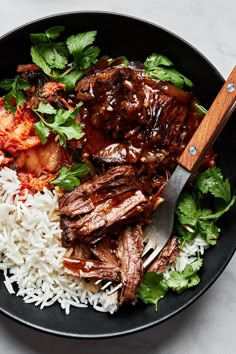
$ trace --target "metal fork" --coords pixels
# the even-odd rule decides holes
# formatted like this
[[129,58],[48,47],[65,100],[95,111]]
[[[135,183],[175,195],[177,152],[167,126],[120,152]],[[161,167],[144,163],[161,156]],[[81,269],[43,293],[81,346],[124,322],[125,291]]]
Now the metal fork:
[[[161,196],[164,200],[157,208],[152,217],[152,223],[144,228],[144,242],[147,242],[144,248],[143,256],[148,255],[143,264],[145,270],[155,259],[166,244],[172,234],[174,218],[174,212],[177,200],[183,188],[191,175],[195,172],[206,153],[213,144],[215,140],[223,128],[233,112],[236,106],[236,66],[228,78],[196,131],[180,157],[178,161],[178,165],[164,189]],[[121,288],[122,284],[120,283],[107,294],[111,294]],[[112,284],[105,283],[103,289]]]

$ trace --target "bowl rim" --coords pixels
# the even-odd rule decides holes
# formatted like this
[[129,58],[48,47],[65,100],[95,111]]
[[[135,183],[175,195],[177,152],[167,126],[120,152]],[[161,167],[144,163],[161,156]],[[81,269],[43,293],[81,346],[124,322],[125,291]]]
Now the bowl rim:
[[[4,309],[2,309],[0,304],[0,312],[7,317],[16,321],[17,322],[30,328],[48,334],[67,338],[82,339],[104,339],[133,334],[153,327],[164,322],[180,313],[192,304],[209,289],[218,278],[231,260],[236,250],[236,245],[234,250],[233,248],[225,260],[211,279],[205,286],[186,303],[162,318],[140,326],[130,329],[107,334],[78,334],[48,329],[42,326],[36,325],[19,317]],[[87,14],[96,14],[119,17],[124,17],[139,22],[145,23],[160,29],[175,38],[182,42],[200,56],[212,69],[223,83],[225,79],[215,66],[200,50],[179,35],[168,29],[156,23],[140,17],[118,12],[98,10],[83,10],[79,11],[73,10],[75,11],[60,12],[36,18],[20,25],[12,29],[0,36],[0,46],[2,40],[27,26],[29,26],[41,21],[49,20],[54,18],[58,18],[65,16]]]

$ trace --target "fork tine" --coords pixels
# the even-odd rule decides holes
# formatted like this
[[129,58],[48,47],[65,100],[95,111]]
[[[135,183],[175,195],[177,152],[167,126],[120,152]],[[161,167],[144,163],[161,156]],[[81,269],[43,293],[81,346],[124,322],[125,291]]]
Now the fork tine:
[[123,285],[124,284],[120,283],[106,294],[109,296],[112,295],[114,293],[122,287]]
[[149,251],[150,249],[151,251],[152,247],[150,247],[150,243],[149,242],[145,245],[142,255],[143,258]]
[[101,289],[102,291],[109,287],[112,283],[112,281],[109,281],[101,287]]

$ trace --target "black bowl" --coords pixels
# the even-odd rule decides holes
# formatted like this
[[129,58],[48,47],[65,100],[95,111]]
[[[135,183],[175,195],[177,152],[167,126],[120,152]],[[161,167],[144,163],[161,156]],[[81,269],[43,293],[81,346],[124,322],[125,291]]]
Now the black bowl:
[[[142,20],[122,15],[102,12],[78,12],[55,15],[27,24],[7,34],[0,39],[0,66],[1,70],[0,79],[14,76],[16,64],[30,62],[29,49],[30,45],[29,34],[43,31],[52,26],[65,25],[67,34],[73,34],[94,29],[98,31],[96,44],[101,48],[101,52],[114,57],[124,55],[131,59],[143,60],[153,52],[158,52],[167,56],[175,63],[177,68],[193,81],[195,85],[195,91],[204,106],[209,107],[218,92],[224,81],[221,75],[205,57],[189,44],[169,31]],[[9,295],[2,281],[0,281],[0,308],[3,313],[29,326],[46,332],[70,337],[87,338],[103,338],[132,333],[158,324],[176,314],[195,301],[217,278],[226,266],[233,255],[236,247],[236,235],[235,208],[231,210],[222,220],[221,227],[221,236],[216,246],[211,248],[206,252],[203,270],[201,276],[201,282],[198,286],[187,291],[181,295],[177,295],[170,293],[160,302],[159,311],[155,312],[154,306],[139,303],[135,306],[125,306],[114,315],[99,313],[90,308],[84,309],[72,309],[71,314],[67,317],[57,304],[42,311],[33,305],[25,304],[21,298]],[[235,185],[236,175],[236,164],[234,160],[236,145],[234,134],[236,130],[236,120],[232,118],[218,139],[215,147],[219,154],[219,163],[225,175],[229,177],[233,185]]]

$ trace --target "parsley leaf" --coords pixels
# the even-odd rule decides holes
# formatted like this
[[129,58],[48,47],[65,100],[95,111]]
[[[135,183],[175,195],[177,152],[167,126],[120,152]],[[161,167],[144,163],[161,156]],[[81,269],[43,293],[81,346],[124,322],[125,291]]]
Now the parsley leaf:
[[[40,117],[40,121],[34,124],[36,134],[40,137],[42,143],[45,144],[49,135],[50,131],[52,131],[59,136],[59,141],[62,146],[66,148],[66,141],[68,140],[75,139],[79,140],[84,134],[81,125],[76,123],[76,115],[78,111],[82,104],[82,103],[78,104],[73,111],[67,110],[68,111],[61,110],[63,109],[55,110],[50,104],[46,104],[41,102],[38,108],[33,111]],[[49,121],[43,116],[40,114],[49,115],[51,120]]]
[[140,287],[138,293],[138,297],[146,304],[151,303],[155,305],[156,310],[157,312],[157,309],[158,301],[163,298],[166,294],[168,287],[166,282],[162,274],[158,274],[154,272],[147,272],[144,276]]
[[144,67],[146,72],[150,77],[158,79],[164,81],[168,81],[175,85],[176,86],[182,88],[185,86],[192,88],[193,84],[186,76],[180,73],[180,72],[173,68],[173,64],[168,58],[163,55],[162,55],[154,53],[153,54],[149,56],[146,60],[144,64]]
[[174,271],[170,272],[170,275],[168,279],[166,279],[166,284],[167,282],[168,287],[179,294],[181,293],[188,288],[195,286],[200,282],[200,279],[198,275],[197,276],[197,271],[202,267],[203,261],[200,257],[198,259],[190,264],[181,272]]
[[87,175],[89,171],[89,170],[88,166],[82,163],[76,163],[69,169],[65,166],[62,167],[59,172],[59,176],[54,180],[51,183],[58,186],[64,190],[67,191],[72,191],[76,186],[80,185],[80,179],[77,177],[82,177]]
[[5,108],[10,112],[14,113],[16,109],[16,105],[21,106],[24,104],[25,100],[24,94],[21,92],[27,90],[30,88],[30,84],[18,75],[13,79],[6,79],[1,81],[0,84],[0,88],[5,89],[3,90],[9,91],[5,96],[3,100]]

